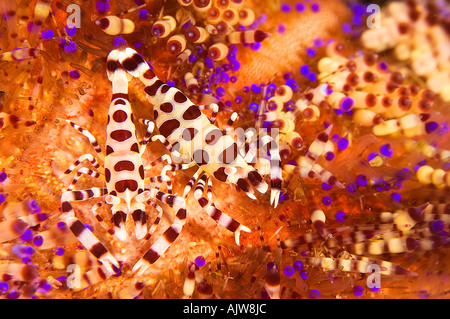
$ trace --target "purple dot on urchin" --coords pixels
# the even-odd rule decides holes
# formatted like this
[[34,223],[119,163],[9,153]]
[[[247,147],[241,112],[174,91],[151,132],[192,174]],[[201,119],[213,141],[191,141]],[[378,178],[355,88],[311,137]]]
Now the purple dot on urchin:
[[17,291],[13,291],[9,293],[6,296],[7,299],[18,299],[20,297],[21,293],[22,292]]
[[324,44],[324,40],[322,38],[318,37],[317,39],[316,37],[313,41],[314,46],[318,48],[322,47]]
[[52,287],[52,285],[45,280],[43,280],[43,281],[39,283],[38,289],[37,291],[44,294],[49,292]]
[[353,109],[354,105],[354,100],[350,97],[344,97],[340,102],[340,109],[345,112],[347,112]]
[[63,46],[64,51],[69,54],[72,54],[76,52],[77,50],[77,46],[75,42],[70,40],[68,42],[67,40]]
[[371,291],[375,293],[377,293],[380,289],[380,287],[379,287],[373,286],[375,287],[369,288],[370,290]]
[[346,190],[350,193],[355,193],[357,189],[357,187],[356,183],[351,183],[347,185]]
[[367,177],[363,174],[359,174],[356,178],[356,182],[359,187],[363,187],[367,185],[368,182]]
[[349,33],[350,33],[352,28],[350,24],[346,22],[345,21],[342,25],[342,30],[343,32],[348,34]]
[[65,28],[67,35],[72,37],[73,36],[76,34],[77,30],[78,29],[74,26],[65,26]]
[[41,211],[40,207],[37,201],[35,200],[29,200],[27,203],[27,205],[29,209],[32,213],[36,213]]
[[402,194],[395,192],[391,194],[391,198],[398,202],[401,202],[401,195]]
[[297,260],[293,263],[293,266],[296,271],[300,271],[303,267],[303,263],[301,261]]
[[110,8],[110,4],[106,1],[102,0],[100,0],[96,2],[95,6],[97,11],[102,14],[106,13]]
[[217,87],[216,90],[216,94],[220,97],[224,96],[226,93],[225,89],[222,87]]
[[305,11],[306,7],[303,3],[299,1],[299,2],[296,3],[295,6],[296,11],[301,12]]
[[325,159],[328,161],[330,161],[334,159],[335,155],[332,151],[327,151],[329,152],[325,153]]
[[359,26],[363,24],[364,20],[361,16],[353,16],[352,18],[352,22],[355,26]]
[[28,246],[20,244],[16,244],[15,246],[14,244],[11,250],[17,257],[22,258],[28,257],[33,255],[34,253],[35,252],[33,247]]
[[389,68],[388,64],[384,61],[380,61],[382,62],[379,62],[378,67],[380,70],[381,71],[387,71]]
[[297,92],[299,90],[299,86],[296,80],[292,78],[289,79],[284,83],[292,89],[292,91]]
[[308,76],[309,72],[310,73],[309,69],[309,65],[305,64],[301,66],[300,69],[300,74],[304,76]]
[[58,247],[55,252],[55,253],[57,256],[61,256],[64,255],[65,250],[62,248]]
[[258,51],[261,47],[262,46],[261,42],[254,42],[256,43],[251,43],[250,46],[251,50],[256,51]]
[[281,5],[281,11],[287,13],[289,13],[290,12],[292,8],[290,4],[284,3],[282,4]]
[[236,60],[232,60],[230,63],[230,66],[232,71],[238,71],[240,69],[241,65],[239,61],[235,59]]
[[277,32],[281,34],[285,33],[286,31],[286,25],[284,24],[279,24],[277,28]]
[[31,229],[27,229],[20,237],[20,239],[24,242],[26,242],[32,239],[33,237],[33,231]]
[[314,57],[316,54],[316,50],[314,48],[310,47],[309,46],[306,50],[307,55],[310,57]]
[[295,274],[295,269],[291,266],[286,266],[283,271],[283,272],[286,277],[290,277]]
[[250,88],[251,88],[251,91],[256,94],[257,94],[261,93],[262,89],[261,87],[254,83],[253,83]]
[[230,62],[231,61],[236,59],[236,53],[234,52],[230,52],[230,50],[227,56],[227,58]]
[[49,29],[50,30],[45,30],[41,32],[41,38],[44,39],[49,39],[54,37],[54,33],[53,30]]
[[118,36],[113,38],[113,46],[116,47],[120,47],[126,45],[126,42],[124,38],[120,36]]
[[318,3],[313,3],[311,6],[311,10],[316,13],[320,11],[320,7]]
[[340,151],[343,151],[348,148],[349,144],[349,140],[345,137],[341,138],[340,138],[337,143],[337,146]]
[[335,220],[340,223],[341,223],[345,221],[347,215],[346,214],[344,211],[337,211],[335,215]]
[[362,286],[356,285],[358,286],[354,286],[353,291],[354,295],[359,298],[360,297],[364,294],[364,288]]
[[4,292],[8,291],[9,287],[9,284],[5,282],[0,282],[0,293],[4,293]]
[[371,161],[377,157],[378,155],[378,153],[376,152],[371,152],[368,156],[367,160],[370,162]]
[[143,20],[147,20],[145,19],[149,18],[149,14],[148,10],[144,9],[140,9],[139,12],[139,19]]
[[314,82],[317,81],[317,75],[314,73],[312,72],[308,74],[308,79],[310,82]]
[[439,126],[439,124],[433,121],[429,122],[428,121],[425,125],[425,128],[427,133],[431,133],[435,131]]
[[38,235],[34,237],[33,240],[33,244],[38,247],[41,246],[42,246],[43,242],[43,240],[42,236]]
[[79,79],[81,76],[78,70],[70,70],[69,72],[69,76],[73,79]]
[[261,14],[257,20],[259,23],[265,23],[267,20],[267,15],[263,13],[264,14]]
[[440,220],[436,220],[431,223],[431,228],[433,232],[438,233],[442,231],[445,227],[445,225],[444,221]]
[[65,229],[67,226],[65,222],[58,222],[57,225],[57,227],[61,229]]
[[321,297],[321,295],[320,291],[316,289],[313,289],[309,291],[309,298],[312,299],[317,299]]
[[327,206],[331,205],[332,203],[332,198],[328,196],[324,196],[322,199],[322,203]]
[[204,257],[202,256],[197,256],[194,261],[195,265],[198,267],[202,267],[205,265],[205,261],[206,262]]
[[389,143],[382,145],[380,148],[380,153],[385,156],[389,158],[393,156],[393,151],[390,144]]

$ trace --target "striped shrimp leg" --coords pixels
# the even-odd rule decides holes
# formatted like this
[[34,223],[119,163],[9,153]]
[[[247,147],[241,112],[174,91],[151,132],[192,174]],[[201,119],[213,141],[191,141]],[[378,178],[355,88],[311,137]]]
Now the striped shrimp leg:
[[[314,244],[324,239],[319,233],[308,233],[299,236],[295,238],[291,238],[280,241],[280,248],[285,249],[292,248],[304,245],[308,245],[311,249]],[[347,227],[339,227],[341,228],[327,229],[325,234],[329,235],[330,234],[341,233],[350,229]],[[360,236],[356,235],[358,232],[355,231],[354,233],[352,232],[350,236],[353,239],[359,241]],[[370,232],[366,232],[364,236],[361,240],[364,240],[373,236],[374,235],[370,235]],[[341,236],[343,235],[338,235]]]
[[79,179],[82,175],[86,175],[95,178],[99,178],[101,174],[90,169],[83,167],[78,170],[76,175],[68,188],[68,190],[72,190],[75,185],[78,181]]
[[277,145],[276,141],[270,136],[265,135],[260,139],[259,148],[265,150],[268,144],[268,149],[270,156],[271,167],[270,172],[271,187],[270,204],[276,208],[278,204],[281,191],[282,183],[282,176],[281,161],[278,144]]
[[[209,216],[213,219],[219,224],[229,230],[235,233],[235,240],[238,246],[239,245],[240,231],[250,232],[250,229],[243,225],[220,210],[216,207],[212,201],[212,183],[210,178],[205,174],[200,168],[189,181],[185,188],[183,196],[185,198],[197,180],[197,183],[194,192],[194,196],[202,208],[205,209]],[[205,189],[207,183],[207,198],[203,196]]]
[[158,260],[175,240],[179,235],[184,225],[187,214],[185,201],[183,198],[152,189],[150,192],[150,198],[155,199],[167,204],[171,207],[178,207],[178,209],[173,222],[172,225],[167,228],[160,238],[154,242],[150,248],[138,262],[133,267],[132,271],[140,275],[144,273],[146,269]]
[[[240,223],[221,211],[210,201],[212,196],[211,191],[211,185],[207,176],[203,173],[199,178],[194,192],[194,196],[202,207],[204,209],[205,209],[209,216],[213,219],[219,224],[232,232],[234,231],[236,244],[239,245],[240,232],[242,231],[250,233],[250,229]],[[205,187],[207,180],[208,182],[207,196],[209,200],[201,195],[204,193]]]
[[450,214],[450,204],[445,204],[439,204],[431,205],[431,204],[426,207],[424,211],[425,214]]
[[[65,121],[75,129],[81,133],[83,135],[88,138],[89,141],[91,145],[98,154],[102,153],[101,152],[101,148],[100,148],[98,143],[94,136],[87,130],[81,127],[75,123],[68,120],[63,120]],[[88,156],[90,154],[86,154],[79,157],[78,162],[73,163],[77,165],[82,161],[86,159],[90,161],[92,165],[96,166],[96,163],[94,159]],[[70,168],[73,169],[72,165]],[[67,174],[71,172],[69,170],[69,172]]]
[[86,249],[100,261],[111,274],[117,273],[120,266],[116,259],[110,254],[106,248],[88,228],[77,218],[76,218],[72,207],[70,203],[72,201],[83,201],[91,198],[100,197],[106,194],[107,190],[103,188],[92,188],[87,190],[73,191],[68,191],[64,192],[61,198],[61,207],[62,213],[61,217],[75,236]]
[[306,153],[306,157],[310,159],[312,166],[307,168],[311,169],[318,159],[323,153],[325,149],[326,143],[328,142],[331,132],[333,125],[329,125],[327,129],[319,134],[313,142],[309,147],[307,152]]
[[[281,161],[278,144],[277,144],[272,136],[266,135],[261,136],[255,140],[251,140],[257,134],[251,131],[247,131],[244,136],[246,140],[242,141],[238,138],[238,144],[243,157],[246,163],[257,163],[258,160],[267,161],[266,156],[267,152],[270,156],[270,174],[271,188],[270,203],[276,208],[278,204],[281,191],[282,179]],[[263,193],[267,192],[266,185],[260,183],[258,170],[253,172],[249,172],[248,179],[259,192]],[[258,154],[262,155],[258,159]]]
[[[108,271],[104,265],[98,265],[100,266],[88,267],[93,268],[81,274],[79,268],[72,269],[76,275],[71,278],[68,278],[66,282],[67,286],[74,291],[79,291],[87,288],[100,282],[104,281],[113,275],[113,274]],[[70,269],[72,268],[67,268]]]
[[301,156],[297,159],[298,166],[286,164],[283,169],[289,173],[297,174],[303,178],[309,178],[318,179],[326,183],[331,186],[335,186],[340,188],[344,188],[344,186],[337,178],[337,177],[330,172],[326,170],[319,164],[314,164],[312,160],[309,157]]
[[373,241],[369,241],[357,243],[349,245],[345,245],[346,250],[354,254],[359,255],[363,255],[367,253],[372,255],[391,254],[395,254],[409,252],[413,251],[419,248],[422,250],[429,250],[434,249],[436,245],[430,240],[420,240],[409,237],[402,237],[400,238],[389,238]]
[[94,157],[90,154],[83,154],[63,173],[66,175],[70,174],[76,167],[86,160],[88,160],[94,168],[98,169],[100,166]]
[[374,258],[343,259],[341,258],[315,257],[300,257],[299,260],[310,266],[323,268],[326,271],[331,271],[340,270],[345,272],[360,273],[372,273],[373,265],[378,265],[380,268],[380,273],[383,275],[398,275],[417,276],[417,274],[391,262],[384,261]]

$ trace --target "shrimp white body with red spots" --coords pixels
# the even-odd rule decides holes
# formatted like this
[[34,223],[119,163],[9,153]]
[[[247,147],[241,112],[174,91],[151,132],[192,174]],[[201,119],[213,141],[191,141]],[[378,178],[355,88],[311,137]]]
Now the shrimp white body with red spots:
[[[249,231],[249,229],[223,213],[210,202],[211,198],[210,188],[208,188],[208,199],[202,196],[202,192],[209,177],[214,177],[220,181],[236,185],[238,189],[243,190],[250,198],[255,199],[253,188],[264,194],[268,189],[268,185],[264,181],[259,172],[244,160],[243,152],[229,133],[230,128],[238,114],[233,113],[225,128],[221,130],[213,123],[219,107],[216,103],[208,106],[214,111],[210,120],[200,109],[207,106],[198,106],[192,103],[183,92],[166,84],[157,77],[146,62],[137,52],[129,47],[119,51],[119,61],[127,72],[133,76],[138,78],[144,83],[149,102],[154,105],[154,116],[155,124],[161,135],[154,136],[152,140],[159,139],[168,150],[172,152],[173,160],[180,160],[188,164],[174,164],[166,166],[163,170],[162,175],[168,170],[175,170],[188,168],[196,165],[200,168],[185,188],[185,197],[196,181],[203,181],[197,187],[194,195],[200,204],[214,220],[234,233],[238,244],[239,240],[239,231]],[[271,202],[276,208],[281,187],[281,172],[279,155],[275,149],[271,149],[273,169],[271,171]],[[266,138],[264,145],[271,144]]]
[[[105,202],[111,205],[112,221],[114,225],[114,234],[118,239],[123,241],[127,240],[126,220],[130,214],[134,221],[136,238],[141,239],[148,235],[147,224],[146,202],[157,208],[156,199],[171,206],[179,207],[173,223],[151,247],[140,261],[134,266],[133,271],[137,271],[141,267],[155,262],[178,236],[184,223],[186,215],[185,202],[183,198],[162,192],[157,188],[145,189],[144,181],[145,177],[145,170],[141,156],[148,141],[145,137],[141,143],[144,147],[140,147],[135,131],[133,116],[128,97],[128,82],[130,78],[117,60],[117,51],[112,51],[108,57],[107,66],[108,79],[112,82],[112,89],[113,93],[108,115],[106,147],[106,156],[104,160],[104,177],[106,184],[106,188],[94,188],[76,191],[71,190],[82,174],[98,178],[101,174],[89,169],[81,168],[77,171],[77,175],[67,191],[61,196],[63,219],[80,242],[97,258],[102,262],[110,275],[118,271],[119,264],[92,232],[81,221],[76,218],[70,202],[105,196]],[[96,140],[89,132],[72,122],[66,121],[87,137],[96,151],[102,153]],[[64,174],[69,174],[75,167],[87,158],[95,168],[101,167],[91,154],[84,154]],[[92,210],[99,222],[105,227],[103,220],[94,210],[103,204],[99,202]],[[152,177],[150,182],[169,182],[168,178]],[[151,134],[154,126],[152,122],[144,121],[147,125],[147,135]],[[156,165],[160,159],[150,165]],[[159,216],[155,222],[159,222]]]

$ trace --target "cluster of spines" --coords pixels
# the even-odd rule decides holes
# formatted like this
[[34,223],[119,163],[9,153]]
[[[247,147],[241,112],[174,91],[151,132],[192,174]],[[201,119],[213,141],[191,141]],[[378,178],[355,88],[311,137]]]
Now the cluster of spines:
[[[418,276],[413,272],[409,271],[398,265],[372,258],[358,257],[367,255],[376,256],[387,254],[397,254],[435,250],[449,243],[448,232],[448,204],[433,205],[428,203],[417,207],[411,207],[391,212],[382,212],[369,214],[375,221],[366,224],[363,220],[357,225],[352,227],[344,226],[340,228],[325,228],[326,222],[325,216],[318,211],[312,214],[311,220],[317,231],[294,238],[281,241],[281,249],[291,249],[307,245],[309,251],[313,251],[317,244],[323,240],[323,244],[329,252],[337,251],[340,255],[344,251],[353,255],[352,260],[317,256],[310,256],[300,259],[306,264],[313,266],[319,266],[327,270],[333,270],[340,269],[346,272],[358,272],[365,273],[367,266],[373,263],[385,268],[381,273],[385,275],[401,275]],[[320,228],[316,227],[319,222]]]
[[399,72],[390,72],[385,62],[379,60],[377,54],[369,52],[356,54],[354,58],[345,57],[345,47],[341,42],[335,41],[327,45],[327,55],[318,62],[319,76],[320,83],[327,86],[328,94],[324,96],[315,96],[319,103],[323,101],[339,114],[350,114],[355,122],[364,127],[372,127],[375,136],[383,136],[397,134],[402,134],[411,137],[433,132],[436,128],[430,118],[435,95],[431,90],[421,89],[416,84],[405,84],[405,75]]
[[[255,13],[250,9],[243,7],[243,1],[237,2],[225,0],[214,1],[214,6],[212,0],[188,1],[179,1],[181,6],[176,12],[174,16],[169,15],[165,15],[153,22],[151,29],[151,34],[157,39],[163,39],[167,38],[166,45],[166,50],[172,55],[177,56],[186,50],[188,46],[205,43],[211,36],[222,37],[223,42],[214,44],[209,47],[207,54],[213,61],[219,61],[225,58],[228,52],[228,46],[224,43],[235,44],[244,44],[261,42],[269,35],[261,30],[244,30],[251,26],[255,19]],[[133,33],[135,29],[135,25],[132,20],[112,15],[108,15],[96,21],[96,23],[104,32],[110,35],[128,34]],[[241,27],[240,30],[236,30],[238,23]],[[135,10],[127,10],[131,12]]]
[[1,254],[7,253],[8,258],[0,263],[0,298],[10,299],[25,298],[34,298],[47,297],[54,289],[53,285],[44,277],[39,269],[36,257],[36,253],[40,248],[39,243],[34,240],[42,230],[42,226],[47,220],[49,215],[41,210],[40,206],[36,200],[24,200],[15,202],[10,196],[2,206],[0,226],[0,242],[2,243]]
[[425,78],[427,87],[435,91],[444,101],[450,101],[449,71],[450,69],[448,45],[449,37],[449,21],[443,12],[450,10],[448,4],[442,3],[438,4],[433,1],[418,1],[413,0],[401,2],[391,2],[381,11],[379,20],[380,26],[376,28],[371,28],[363,32],[361,36],[361,41],[364,47],[378,52],[382,52],[391,49],[395,58],[405,63],[419,76]]

